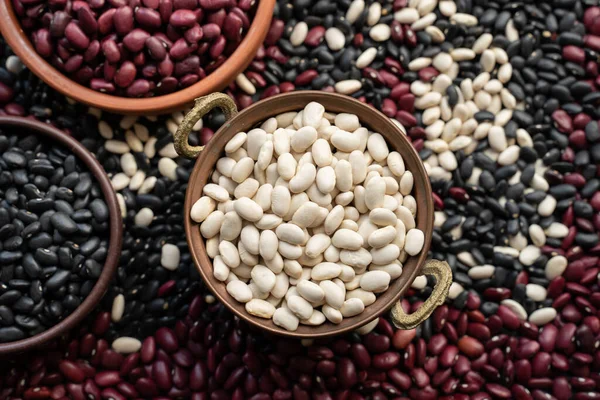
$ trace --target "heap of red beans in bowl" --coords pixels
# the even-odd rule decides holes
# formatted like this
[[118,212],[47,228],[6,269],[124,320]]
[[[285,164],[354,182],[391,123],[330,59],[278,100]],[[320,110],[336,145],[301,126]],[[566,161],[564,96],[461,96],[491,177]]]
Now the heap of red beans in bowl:
[[167,94],[194,84],[218,68],[238,46],[250,26],[256,0],[13,0],[14,9],[39,54],[50,62],[53,66],[79,83],[100,92],[129,97],[148,97]]

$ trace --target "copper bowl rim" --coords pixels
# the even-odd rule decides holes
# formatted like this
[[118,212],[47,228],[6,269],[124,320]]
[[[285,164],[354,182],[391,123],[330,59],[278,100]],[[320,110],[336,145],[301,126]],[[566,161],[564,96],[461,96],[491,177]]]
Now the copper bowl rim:
[[275,0],[260,0],[248,31],[236,50],[229,56],[223,64],[205,78],[188,87],[169,94],[145,98],[132,98],[116,96],[95,91],[72,80],[56,69],[36,52],[34,47],[26,34],[21,27],[10,0],[0,0],[0,31],[13,51],[32,72],[55,90],[72,99],[84,104],[115,113],[133,115],[152,115],[176,111],[192,103],[194,99],[200,96],[224,89],[228,85],[250,64],[268,32],[273,13]]
[[72,329],[86,317],[100,301],[108,289],[111,280],[117,268],[121,252],[123,231],[121,214],[116,195],[109,178],[100,164],[92,154],[81,144],[76,140],[53,126],[28,118],[0,116],[0,130],[4,127],[21,128],[14,133],[21,134],[31,133],[42,136],[49,140],[56,142],[66,148],[81,160],[93,175],[100,186],[109,210],[109,243],[107,255],[102,272],[90,293],[76,309],[62,321],[43,332],[28,338],[12,342],[0,343],[0,357],[13,353],[28,351],[40,346]]
[[[311,339],[336,335],[357,329],[375,319],[399,300],[417,276],[424,265],[431,243],[431,238],[433,230],[434,208],[431,185],[429,179],[419,155],[400,128],[396,125],[386,116],[377,110],[349,96],[321,91],[299,91],[277,95],[260,101],[246,108],[240,112],[215,132],[215,136],[224,135],[231,125],[231,121],[243,119],[257,121],[247,127],[253,127],[269,118],[286,111],[278,110],[255,117],[255,109],[271,103],[275,109],[277,104],[285,104],[287,100],[300,96],[310,97],[308,101],[317,101],[326,96],[341,104],[351,104],[362,113],[371,113],[388,126],[391,132],[400,137],[408,151],[399,151],[406,162],[407,157],[412,159],[414,166],[409,170],[414,174],[415,181],[422,179],[425,198],[420,197],[416,200],[420,206],[419,210],[428,214],[425,223],[417,226],[425,233],[425,242],[422,250],[417,259],[417,265],[409,275],[406,284],[394,295],[392,299],[375,307],[380,298],[373,304],[367,307],[364,312],[355,317],[347,318],[339,325],[335,325],[327,321],[321,326],[309,327],[317,329],[326,326],[330,327],[326,331],[317,333],[302,333],[295,331],[288,331],[273,324],[271,319],[264,319],[252,316],[243,309],[241,311],[232,305],[236,302],[224,289],[225,283],[218,281],[201,266],[200,256],[208,258],[204,244],[205,240],[201,238],[202,246],[195,247],[192,235],[192,228],[198,229],[198,224],[190,219],[189,214],[194,201],[192,197],[192,187],[201,175],[203,154],[216,153],[220,156],[223,152],[223,148],[216,148],[214,137],[209,141],[196,160],[193,171],[190,175],[184,206],[184,225],[188,244],[194,263],[204,282],[215,296],[231,311],[236,315],[254,326],[280,336]],[[387,136],[393,135],[386,132],[382,133],[391,147]],[[238,132],[233,131],[226,134],[229,138]],[[206,171],[212,171],[215,165],[211,165]],[[352,111],[355,115],[360,113]],[[331,111],[339,113],[343,111]],[[221,289],[217,290],[219,284]]]

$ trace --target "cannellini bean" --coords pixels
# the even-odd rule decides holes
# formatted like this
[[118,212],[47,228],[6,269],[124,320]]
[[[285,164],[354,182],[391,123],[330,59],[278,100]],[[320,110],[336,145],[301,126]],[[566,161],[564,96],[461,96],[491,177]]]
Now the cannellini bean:
[[372,263],[379,265],[385,265],[390,263],[398,258],[400,254],[400,248],[394,244],[389,244],[385,246],[380,248],[375,248],[371,249]]
[[190,214],[191,218],[196,222],[199,223],[203,222],[215,209],[216,205],[215,201],[211,198],[207,196],[203,196],[193,204]]
[[383,271],[369,271],[364,274],[361,279],[360,283],[360,287],[364,290],[375,293],[379,293],[384,291],[388,288],[391,278],[387,272]]
[[312,316],[305,320],[301,320],[300,323],[304,325],[317,326],[322,325],[326,320],[326,318],[323,313],[318,310],[313,310]]
[[[417,200],[413,194],[414,176],[407,170],[401,154],[389,148],[384,137],[361,126],[357,115],[327,113],[321,104],[312,101],[301,111],[282,114],[268,120],[248,132],[238,132],[225,146],[225,156],[218,160],[207,184],[203,188],[203,196],[194,203],[189,216],[198,224],[201,235],[206,238],[206,252],[213,260],[214,278],[224,282],[228,293],[245,307],[250,315],[272,319],[276,325],[293,332],[300,325],[316,326],[328,321],[338,325],[344,318],[358,315],[402,273],[402,262],[424,250],[424,234],[416,228]],[[426,146],[434,152],[424,163],[433,180],[444,178],[456,167],[446,155],[461,150],[468,155],[474,151],[478,141],[486,138],[494,126],[491,122],[486,132],[479,132],[474,116],[485,97],[479,91],[467,99],[461,88],[458,105],[451,107],[443,95],[457,73],[458,64],[450,58],[450,63],[433,84],[413,83],[411,89],[422,109],[431,102],[426,131],[428,141]],[[480,74],[476,84],[491,90],[487,110],[502,116],[503,122],[497,124],[501,130],[513,113],[502,113],[501,88],[492,88],[490,79]],[[466,57],[466,50],[459,49],[452,52],[458,57]],[[428,7],[419,17],[424,21],[432,12]],[[477,179],[481,170],[477,167],[470,182]],[[165,150],[161,150],[168,161],[173,157]],[[490,157],[496,160],[499,154],[488,151]],[[517,145],[509,141],[504,147]],[[136,172],[128,171],[127,179]],[[517,176],[508,183],[518,182]],[[463,140],[476,137],[468,143]]]
[[294,224],[288,223],[283,223],[276,228],[276,234],[279,239],[292,244],[301,245],[305,243],[305,236],[304,232],[301,228]]
[[220,228],[220,235],[223,240],[232,241],[238,238],[241,232],[242,228],[242,220],[240,216],[234,211],[228,211],[224,216],[222,224]]
[[319,212],[320,207],[315,203],[311,202],[307,202],[299,207],[293,215],[292,218],[292,222],[302,228],[306,228],[310,226],[314,221],[317,217]]
[[363,312],[365,307],[364,303],[358,298],[350,298],[345,301],[339,311],[342,315],[342,316],[346,318],[355,316]]
[[342,192],[351,190],[353,181],[352,174],[352,167],[349,161],[345,160],[339,160],[335,167],[336,187]]
[[311,279],[316,280],[314,281],[330,280],[338,277],[341,272],[341,267],[338,263],[324,262],[318,264],[312,268],[311,273]]
[[302,267],[297,261],[293,260],[285,260],[284,263],[284,270],[286,274],[295,279],[299,279],[301,277],[302,273]]
[[361,248],[364,242],[362,236],[356,232],[348,229],[341,229],[336,231],[332,238],[332,244],[338,248],[343,249],[353,250],[357,250]]
[[242,303],[246,303],[252,300],[252,293],[250,289],[247,284],[239,280],[232,280],[227,284],[226,289],[229,294],[237,301]]
[[293,193],[299,193],[304,191],[312,185],[315,180],[316,174],[316,169],[314,165],[309,163],[302,165],[294,177],[290,179],[290,191]]
[[296,286],[299,294],[305,299],[310,302],[318,302],[324,299],[325,295],[323,290],[320,286],[313,282],[306,280],[300,280]]
[[286,299],[288,308],[300,319],[303,320],[310,318],[313,312],[313,307],[308,301],[303,298],[299,296],[295,295],[290,297]]
[[[372,304],[376,301],[376,297],[374,293],[363,289],[357,288],[356,289],[350,290],[346,292],[346,299],[358,299],[362,302],[365,307]],[[362,280],[362,276],[360,279]]]
[[343,319],[343,315],[342,314],[339,310],[332,307],[328,305],[324,305],[322,308],[322,311],[326,318],[331,322],[335,324],[337,324],[341,323]]
[[259,221],[255,222],[255,226],[260,229],[264,230],[267,229],[271,230],[276,228],[277,226],[283,222],[282,218],[276,215],[272,214],[263,214],[263,216]]
[[275,306],[274,306],[266,301],[255,298],[246,303],[245,307],[247,312],[252,315],[255,316],[268,319],[274,316],[274,314],[276,311]]
[[267,133],[263,129],[257,128],[250,130],[247,134],[247,138],[246,140],[248,156],[253,160],[257,160],[261,148],[267,139]]
[[287,274],[283,272],[281,272],[276,275],[275,285],[271,291],[271,295],[276,298],[280,299],[284,297],[288,291],[289,287],[289,278]]
[[328,194],[332,192],[336,186],[336,173],[334,169],[330,166],[326,166],[321,168],[317,171],[316,180],[316,184],[319,191],[325,194]]
[[355,150],[359,149],[361,139],[360,136],[340,129],[334,132],[331,136],[331,142],[334,147],[341,151],[349,153]]
[[323,290],[325,294],[325,300],[328,305],[336,309],[340,309],[345,301],[345,289],[343,289],[331,280],[324,280],[319,283],[319,285]]
[[395,225],[397,218],[393,211],[389,210],[385,208],[374,208],[369,214],[369,218],[372,223],[379,226],[386,226]]
[[365,201],[366,206],[371,210],[383,207],[386,188],[386,184],[383,178],[377,176],[371,179],[370,179],[366,186]]
[[385,140],[382,135],[378,133],[374,133],[368,137],[367,148],[374,160],[380,162],[387,158],[389,154],[389,150]]
[[279,241],[276,234],[271,230],[263,230],[260,235],[259,244],[259,252],[261,257],[266,260],[272,260],[275,256],[278,249],[278,245]]
[[247,197],[243,197],[238,199],[234,203],[234,209],[239,216],[248,221],[255,222],[261,219],[263,215],[263,210],[260,205],[259,205],[251,199]]
[[225,201],[229,199],[229,193],[223,188],[215,184],[210,183],[212,184],[208,184],[203,187],[203,193],[207,196],[208,196],[217,201],[221,202]]
[[226,241],[222,241],[219,245],[219,252],[224,263],[230,268],[237,268],[240,264],[240,259],[238,251],[236,246],[232,242]]
[[211,213],[200,226],[200,232],[203,237],[207,239],[211,238],[215,236],[220,232],[220,228],[223,223],[225,216],[223,212],[217,210]]
[[253,267],[251,274],[252,282],[258,287],[261,292],[268,293],[272,290],[276,282],[276,278],[274,273],[268,268],[260,264]]
[[282,257],[291,260],[296,260],[303,255],[303,247],[285,242],[286,241],[279,241],[279,246],[278,250]]
[[313,158],[317,166],[322,168],[331,164],[333,158],[330,146],[327,140],[321,138],[316,140],[313,144],[311,150]]

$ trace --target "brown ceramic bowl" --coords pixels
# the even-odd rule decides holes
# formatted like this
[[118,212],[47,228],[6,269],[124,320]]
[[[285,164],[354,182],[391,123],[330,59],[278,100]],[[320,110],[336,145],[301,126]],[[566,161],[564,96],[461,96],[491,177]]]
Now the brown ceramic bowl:
[[[431,186],[422,162],[403,132],[384,114],[348,96],[316,91],[301,91],[272,97],[254,104],[238,114],[232,101],[226,95],[214,94],[198,99],[195,107],[184,119],[175,137],[175,144],[179,154],[190,157],[198,155],[187,189],[184,210],[185,217],[184,222],[187,239],[193,259],[204,281],[220,300],[239,317],[253,324],[276,334],[301,338],[311,338],[335,335],[355,329],[369,322],[394,305],[392,318],[397,327],[408,329],[413,328],[429,316],[432,311],[445,300],[451,281],[451,272],[447,263],[426,260],[432,236],[434,210]],[[414,195],[419,206],[417,214],[417,227],[425,233],[425,245],[418,256],[408,258],[404,264],[402,275],[391,283],[388,290],[379,295],[375,303],[369,306],[360,315],[345,319],[338,325],[327,322],[319,326],[300,325],[294,333],[275,325],[271,320],[258,318],[247,313],[243,304],[239,303],[227,293],[225,284],[213,278],[212,263],[206,252],[205,242],[200,233],[199,226],[189,216],[192,205],[202,196],[202,190],[214,168],[216,161],[223,155],[226,143],[239,131],[247,132],[269,118],[285,112],[302,110],[311,100],[321,103],[328,112],[345,112],[357,115],[363,125],[383,135],[391,148],[401,153],[407,169],[414,174]],[[205,113],[215,107],[223,109],[229,121],[220,128],[204,149],[187,145],[187,135],[197,120]],[[416,277],[421,274],[435,275],[438,283],[432,295],[416,313],[405,315],[398,301]]]
[[37,134],[48,140],[59,143],[70,151],[82,161],[93,175],[99,184],[104,195],[104,199],[109,209],[110,220],[109,243],[108,252],[102,272],[91,292],[76,310],[59,323],[43,332],[31,337],[14,342],[0,343],[0,357],[13,353],[28,351],[38,347],[74,328],[83,319],[88,316],[99,302],[107,290],[110,282],[117,268],[122,244],[122,221],[115,191],[113,190],[110,180],[97,160],[84,146],[74,139],[53,126],[30,119],[17,117],[8,117],[0,116],[0,130],[10,129],[10,133],[19,134]]
[[11,0],[0,0],[0,31],[12,49],[32,72],[54,89],[68,97],[82,103],[105,110],[121,114],[148,115],[160,114],[180,110],[186,105],[192,103],[195,98],[221,90],[234,80],[251,62],[256,52],[262,43],[269,29],[274,7],[275,0],[260,0],[250,27],[243,40],[231,56],[216,70],[205,78],[187,88],[166,95],[147,98],[130,98],[114,96],[96,91],[77,83],[56,69],[37,53],[26,33],[22,30],[19,20],[14,12]]

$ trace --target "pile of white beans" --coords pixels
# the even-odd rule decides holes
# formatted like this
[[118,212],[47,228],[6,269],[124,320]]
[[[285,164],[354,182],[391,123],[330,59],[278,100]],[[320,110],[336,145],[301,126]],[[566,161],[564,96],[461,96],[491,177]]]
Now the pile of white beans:
[[202,196],[191,208],[191,220],[201,224],[199,229],[206,242],[207,253],[213,260],[213,274],[216,279],[226,283],[227,292],[238,302],[244,303],[248,313],[257,317],[272,319],[275,325],[294,332],[300,324],[316,326],[328,320],[335,324],[361,313],[402,273],[402,262],[422,251],[425,234],[414,226],[418,203],[411,194],[414,181],[413,174],[406,170],[402,156],[389,148],[383,136],[362,127],[356,114],[328,114],[320,103],[310,102],[301,112],[288,112],[267,120],[258,128],[236,134],[225,146],[225,156],[219,159]]

